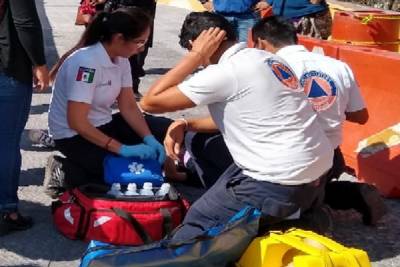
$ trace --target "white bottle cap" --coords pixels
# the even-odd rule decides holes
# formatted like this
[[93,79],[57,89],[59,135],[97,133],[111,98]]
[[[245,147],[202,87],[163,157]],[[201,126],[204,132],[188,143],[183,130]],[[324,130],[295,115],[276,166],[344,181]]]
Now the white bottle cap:
[[111,190],[120,191],[121,190],[121,186],[120,183],[113,183],[111,189]]
[[163,190],[168,191],[169,190],[171,185],[168,183],[163,183],[160,188],[160,190]]
[[129,183],[127,187],[127,190],[130,191],[136,191],[137,187],[136,183]]
[[151,191],[152,187],[153,187],[151,182],[145,182],[143,185],[143,189],[150,189]]

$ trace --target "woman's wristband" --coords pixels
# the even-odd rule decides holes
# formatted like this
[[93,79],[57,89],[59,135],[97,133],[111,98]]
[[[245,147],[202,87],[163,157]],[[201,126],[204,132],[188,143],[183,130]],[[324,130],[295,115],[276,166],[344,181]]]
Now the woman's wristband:
[[109,146],[113,140],[113,139],[111,136],[107,141],[104,147],[106,150],[109,150]]

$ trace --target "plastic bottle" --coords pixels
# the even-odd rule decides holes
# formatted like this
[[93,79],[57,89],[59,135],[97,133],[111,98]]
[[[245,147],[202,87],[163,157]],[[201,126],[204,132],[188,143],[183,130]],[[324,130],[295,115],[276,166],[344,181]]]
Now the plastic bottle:
[[140,189],[140,195],[149,196],[154,196],[153,190],[152,192],[153,187],[151,182],[145,182],[142,189]]
[[127,189],[125,193],[125,196],[132,196],[139,195],[139,193],[137,191],[137,187],[136,183],[129,183],[127,187]]
[[158,191],[157,191],[155,195],[158,196],[164,196],[168,194],[170,190],[171,186],[169,183],[163,183]]
[[107,193],[107,194],[115,196],[116,197],[121,196],[124,194],[121,191],[121,185],[118,183],[113,183],[110,190]]

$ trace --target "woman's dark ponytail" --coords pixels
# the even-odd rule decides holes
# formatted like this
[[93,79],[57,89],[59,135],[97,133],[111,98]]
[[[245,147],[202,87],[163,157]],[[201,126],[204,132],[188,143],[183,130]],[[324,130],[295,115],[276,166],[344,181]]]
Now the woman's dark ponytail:
[[60,67],[67,57],[80,48],[93,45],[100,41],[101,42],[109,42],[114,34],[121,33],[126,40],[137,38],[139,36],[151,25],[151,18],[143,11],[137,8],[121,8],[110,13],[106,12],[101,12],[96,15],[90,24],[86,28],[77,44],[63,55],[53,67],[50,72],[50,78],[53,82]]

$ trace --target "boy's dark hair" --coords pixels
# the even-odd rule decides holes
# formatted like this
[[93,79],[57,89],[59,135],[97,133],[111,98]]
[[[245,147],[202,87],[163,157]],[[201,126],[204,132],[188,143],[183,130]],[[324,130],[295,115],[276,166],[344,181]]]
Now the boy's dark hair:
[[284,47],[284,46],[297,44],[298,40],[295,27],[294,27],[293,23],[287,20],[282,17],[276,16],[272,16],[261,19],[263,20],[256,23],[252,29],[252,38],[255,43],[259,38],[268,42],[275,47],[278,48]]
[[196,39],[200,35],[203,30],[206,30],[212,27],[218,27],[226,32],[226,39],[229,41],[236,41],[237,39],[236,33],[230,23],[221,15],[209,12],[192,12],[187,15],[183,23],[179,37],[180,39],[179,44],[184,48],[190,50],[191,48],[190,42]]

